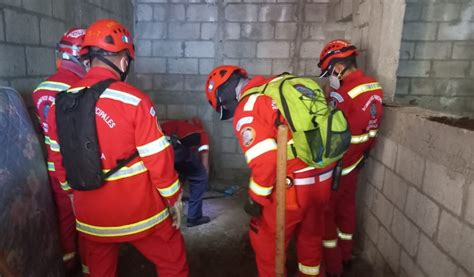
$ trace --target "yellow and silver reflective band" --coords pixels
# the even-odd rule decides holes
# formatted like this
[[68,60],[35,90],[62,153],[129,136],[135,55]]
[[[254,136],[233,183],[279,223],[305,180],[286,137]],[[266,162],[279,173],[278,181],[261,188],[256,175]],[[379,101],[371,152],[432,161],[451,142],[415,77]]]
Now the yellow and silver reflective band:
[[99,226],[95,226],[80,222],[77,218],[76,220],[76,227],[78,231],[91,235],[95,236],[104,237],[113,237],[129,235],[145,231],[157,225],[166,219],[169,215],[168,207],[164,209],[155,215],[149,218],[136,223],[120,226],[107,227]]
[[351,172],[356,168],[359,163],[363,160],[364,156],[363,156],[356,161],[358,162],[356,162],[350,166],[343,169],[341,173],[342,176],[348,175]]
[[167,148],[170,144],[166,137],[164,136],[163,136],[151,142],[141,146],[136,147],[139,153],[140,157],[144,157],[159,153],[160,152]]
[[352,89],[348,92],[348,95],[352,98],[354,98],[366,92],[382,89],[382,88],[378,82],[372,82],[374,83],[369,83],[360,85]]
[[[125,166],[121,168],[113,174],[106,179],[106,181],[113,181],[133,176],[140,174],[147,171],[149,169],[147,169],[142,161],[139,161],[129,167]],[[111,169],[104,169],[103,172],[105,174]]]
[[331,178],[333,174],[333,170],[331,168],[331,170],[320,175],[319,176],[319,182],[323,182]]
[[326,248],[336,248],[337,246],[337,239],[333,239],[335,240],[323,240],[323,247]]
[[176,181],[171,184],[171,185],[167,187],[162,189],[158,188],[159,193],[164,197],[170,197],[177,193],[179,191],[180,187],[179,179],[176,180]]
[[378,132],[378,130],[376,129],[374,130],[370,130],[369,133],[369,137],[374,138],[377,136]]
[[117,90],[111,89],[107,89],[101,94],[100,98],[106,98],[116,100],[126,104],[129,104],[137,107],[141,100],[141,99],[133,95],[132,94]]
[[315,167],[307,167],[305,168],[304,168],[300,170],[294,171],[294,173],[300,173],[308,171],[315,169]]
[[364,134],[358,135],[353,135],[351,138],[351,143],[353,144],[357,144],[367,142],[370,138],[374,138],[377,136],[378,130],[370,130],[369,132]]
[[53,172],[55,171],[55,167],[54,162],[47,162],[48,171]]
[[245,156],[247,161],[247,163],[249,163],[254,159],[267,152],[277,149],[277,145],[274,139],[270,138],[261,141],[253,146],[245,152]]
[[51,151],[56,152],[60,152],[60,147],[58,143],[56,143],[58,142],[49,138],[48,139],[48,143],[46,144],[49,144]]
[[66,181],[64,182],[60,182],[60,185],[63,190],[67,190],[66,191],[71,189],[71,187],[70,187],[68,182]]
[[46,82],[42,82],[34,91],[35,92],[39,90],[62,91],[69,89],[70,85],[64,83],[51,81],[44,81]]
[[293,180],[293,184],[296,185],[311,185],[316,183],[316,178],[314,177],[309,177],[307,178],[296,178]]
[[209,150],[209,145],[203,145],[198,148],[198,152],[207,151]]
[[50,140],[49,136],[45,136],[45,140],[44,141],[46,145],[49,145],[50,144]]
[[337,230],[338,234],[338,237],[342,240],[347,240],[345,241],[352,240],[352,236],[354,235],[350,234],[344,233],[339,230]]
[[311,266],[303,265],[302,263],[298,263],[298,267],[300,272],[306,275],[316,276],[319,275],[320,271],[320,267],[319,265],[315,266]]
[[260,196],[267,196],[271,194],[272,192],[273,186],[269,187],[264,187],[258,184],[251,178],[250,182],[249,187],[254,193]]
[[89,267],[83,264],[82,265],[82,273],[85,274],[90,274],[90,272]]
[[71,252],[69,253],[68,253],[64,255],[63,256],[63,262],[66,262],[74,258],[75,256],[75,252]]
[[255,103],[257,99],[260,95],[261,94],[253,94],[249,96],[249,98],[244,106],[244,111],[252,111],[254,107]]

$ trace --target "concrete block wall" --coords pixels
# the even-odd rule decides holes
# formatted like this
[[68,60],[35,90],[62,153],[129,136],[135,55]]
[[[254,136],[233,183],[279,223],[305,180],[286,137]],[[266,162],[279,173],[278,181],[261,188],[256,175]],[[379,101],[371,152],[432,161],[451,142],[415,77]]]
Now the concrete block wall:
[[397,87],[396,96],[398,102],[415,104],[431,109],[467,115],[474,115],[474,58],[474,2],[469,0],[425,1],[407,1],[402,42],[400,53],[400,64],[397,74]]
[[211,144],[212,166],[216,177],[232,180],[241,178],[248,173],[244,158],[234,136],[231,121],[222,122],[208,104],[204,94],[204,88],[207,75],[214,66],[225,64],[239,65],[247,69],[250,75],[259,74],[269,76],[287,71],[302,75],[313,76],[318,75],[317,62],[321,49],[326,41],[341,37],[350,38],[350,23],[328,22],[328,0],[303,0],[299,1],[289,0],[218,0],[171,1],[161,0],[135,0],[135,36],[138,57],[135,66],[134,84],[149,93],[156,104],[161,120],[197,117],[204,121],[207,130],[211,135]]
[[430,276],[474,276],[474,242],[474,152],[473,131],[450,126],[428,120],[429,116],[438,114],[417,108],[389,108],[384,109],[383,124],[378,142],[360,179],[358,201],[358,241],[365,257],[375,268],[375,276]]
[[46,77],[55,72],[55,59],[54,48],[63,33],[72,26],[84,27],[99,18],[114,18],[123,22],[131,28],[132,24],[131,0],[104,0],[100,1],[89,0],[85,1],[75,0],[0,0],[0,85],[13,87],[22,94],[29,107],[32,101],[30,95],[33,89]]

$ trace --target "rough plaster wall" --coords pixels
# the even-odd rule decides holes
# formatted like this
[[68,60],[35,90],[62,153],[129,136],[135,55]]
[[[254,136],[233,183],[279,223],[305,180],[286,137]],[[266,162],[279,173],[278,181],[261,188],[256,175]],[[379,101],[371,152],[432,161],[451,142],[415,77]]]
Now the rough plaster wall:
[[400,66],[397,73],[398,79],[396,96],[398,101],[405,103],[411,102],[427,108],[474,116],[474,0],[419,1],[408,1],[404,21],[404,26]]
[[438,114],[417,108],[388,108],[384,110],[383,123],[377,145],[371,156],[368,165],[361,175],[358,199],[358,234],[357,239],[363,250],[364,256],[375,268],[376,276],[448,276],[473,276],[474,272],[474,178],[474,144],[472,139],[474,132],[429,121],[427,117]]
[[86,1],[76,0],[0,0],[0,85],[13,87],[21,93],[28,106],[31,106],[31,101],[30,93],[43,79],[55,71],[54,47],[63,33],[68,29],[75,26],[84,27],[99,18],[113,18],[123,22],[129,27],[132,28],[132,10],[131,0],[90,0]]
[[215,175],[220,178],[231,179],[241,178],[248,173],[244,159],[233,133],[231,121],[222,122],[208,104],[203,91],[206,77],[213,67],[224,63],[243,66],[252,74],[272,75],[287,71],[302,75],[314,76],[320,72],[317,68],[317,59],[324,43],[330,39],[350,37],[350,23],[343,23],[328,22],[328,0],[297,1],[291,0],[236,0],[228,1],[198,0],[194,1],[136,0],[135,5],[135,34],[138,58],[135,64],[135,84],[149,93],[157,106],[160,119],[190,118],[196,116],[204,120],[206,128],[211,135],[211,149],[213,166]]

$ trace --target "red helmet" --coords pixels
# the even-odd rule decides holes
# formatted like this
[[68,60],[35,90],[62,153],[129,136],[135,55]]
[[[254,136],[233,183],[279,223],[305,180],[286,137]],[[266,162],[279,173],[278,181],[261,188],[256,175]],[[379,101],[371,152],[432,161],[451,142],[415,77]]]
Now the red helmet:
[[127,49],[129,54],[132,59],[135,59],[135,51],[133,41],[129,31],[122,24],[117,21],[110,19],[102,19],[95,22],[87,28],[84,40],[83,47],[95,47],[99,48],[108,52],[116,53]]
[[357,48],[348,41],[340,39],[338,39],[329,42],[323,49],[320,54],[320,60],[318,66],[321,70],[321,76],[326,75],[329,68],[336,59],[342,59],[348,57],[352,55],[358,55]]
[[234,72],[240,73],[242,76],[247,77],[247,73],[246,70],[240,67],[232,65],[222,65],[214,68],[208,76],[206,83],[205,92],[208,99],[209,103],[215,110],[219,112],[220,105],[217,98],[217,92],[218,88],[226,82],[232,76]]
[[81,49],[83,42],[85,34],[85,29],[77,28],[71,28],[62,36],[60,41],[57,45],[56,50],[60,53],[66,53],[73,56],[79,58],[81,53],[82,55]]

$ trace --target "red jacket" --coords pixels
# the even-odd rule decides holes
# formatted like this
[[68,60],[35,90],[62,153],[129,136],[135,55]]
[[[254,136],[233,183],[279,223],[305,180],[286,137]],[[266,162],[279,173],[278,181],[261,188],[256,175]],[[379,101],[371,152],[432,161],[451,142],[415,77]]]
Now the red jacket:
[[371,77],[365,75],[360,69],[349,74],[343,81],[339,90],[330,93],[329,101],[343,111],[349,123],[352,136],[351,141],[351,145],[343,158],[343,175],[346,175],[355,168],[362,158],[364,153],[373,147],[380,123],[382,112],[383,91],[378,82]]
[[[275,123],[278,116],[281,123],[286,124],[286,122],[279,112],[277,106],[269,96],[258,94],[254,94],[241,99],[235,112],[233,121],[234,131],[245,154],[246,160],[248,165],[251,169],[251,178],[249,186],[249,194],[252,199],[262,205],[266,205],[270,203],[271,196],[276,180],[276,168],[277,146],[276,142],[277,136],[277,127]],[[293,177],[295,171],[303,169],[310,168],[301,160],[296,158],[287,161],[287,176]],[[261,76],[256,76],[245,86],[242,93],[251,88],[260,86],[271,81],[274,78],[266,79]],[[318,170],[319,173],[327,172],[330,167]],[[291,133],[289,133],[288,141],[292,138]]]
[[[96,124],[99,146],[102,152],[102,168],[106,171],[114,167],[117,160],[129,157],[137,149],[140,156],[131,161],[127,166],[122,168],[107,179],[105,185],[98,189],[87,191],[74,191],[74,206],[77,230],[92,240],[107,242],[117,242],[133,240],[143,237],[164,224],[171,225],[167,205],[174,204],[181,190],[177,174],[174,169],[173,152],[172,148],[163,134],[157,121],[155,110],[149,97],[141,91],[126,83],[118,81],[112,84],[101,96],[96,105]],[[48,120],[49,127],[50,147],[54,153],[51,159],[56,169],[55,173],[65,189],[69,189],[58,142],[55,115],[54,104]],[[68,92],[74,93],[84,87],[89,87],[102,80],[111,78],[118,79],[113,72],[104,68],[96,67],[91,69],[84,79],[75,84]]]
[[184,139],[194,134],[199,134],[200,138],[199,144],[197,148],[198,152],[209,152],[209,138],[203,127],[201,122],[197,119],[198,120],[172,120],[161,123],[162,131],[163,129],[164,134],[168,136],[175,135],[180,139]]

